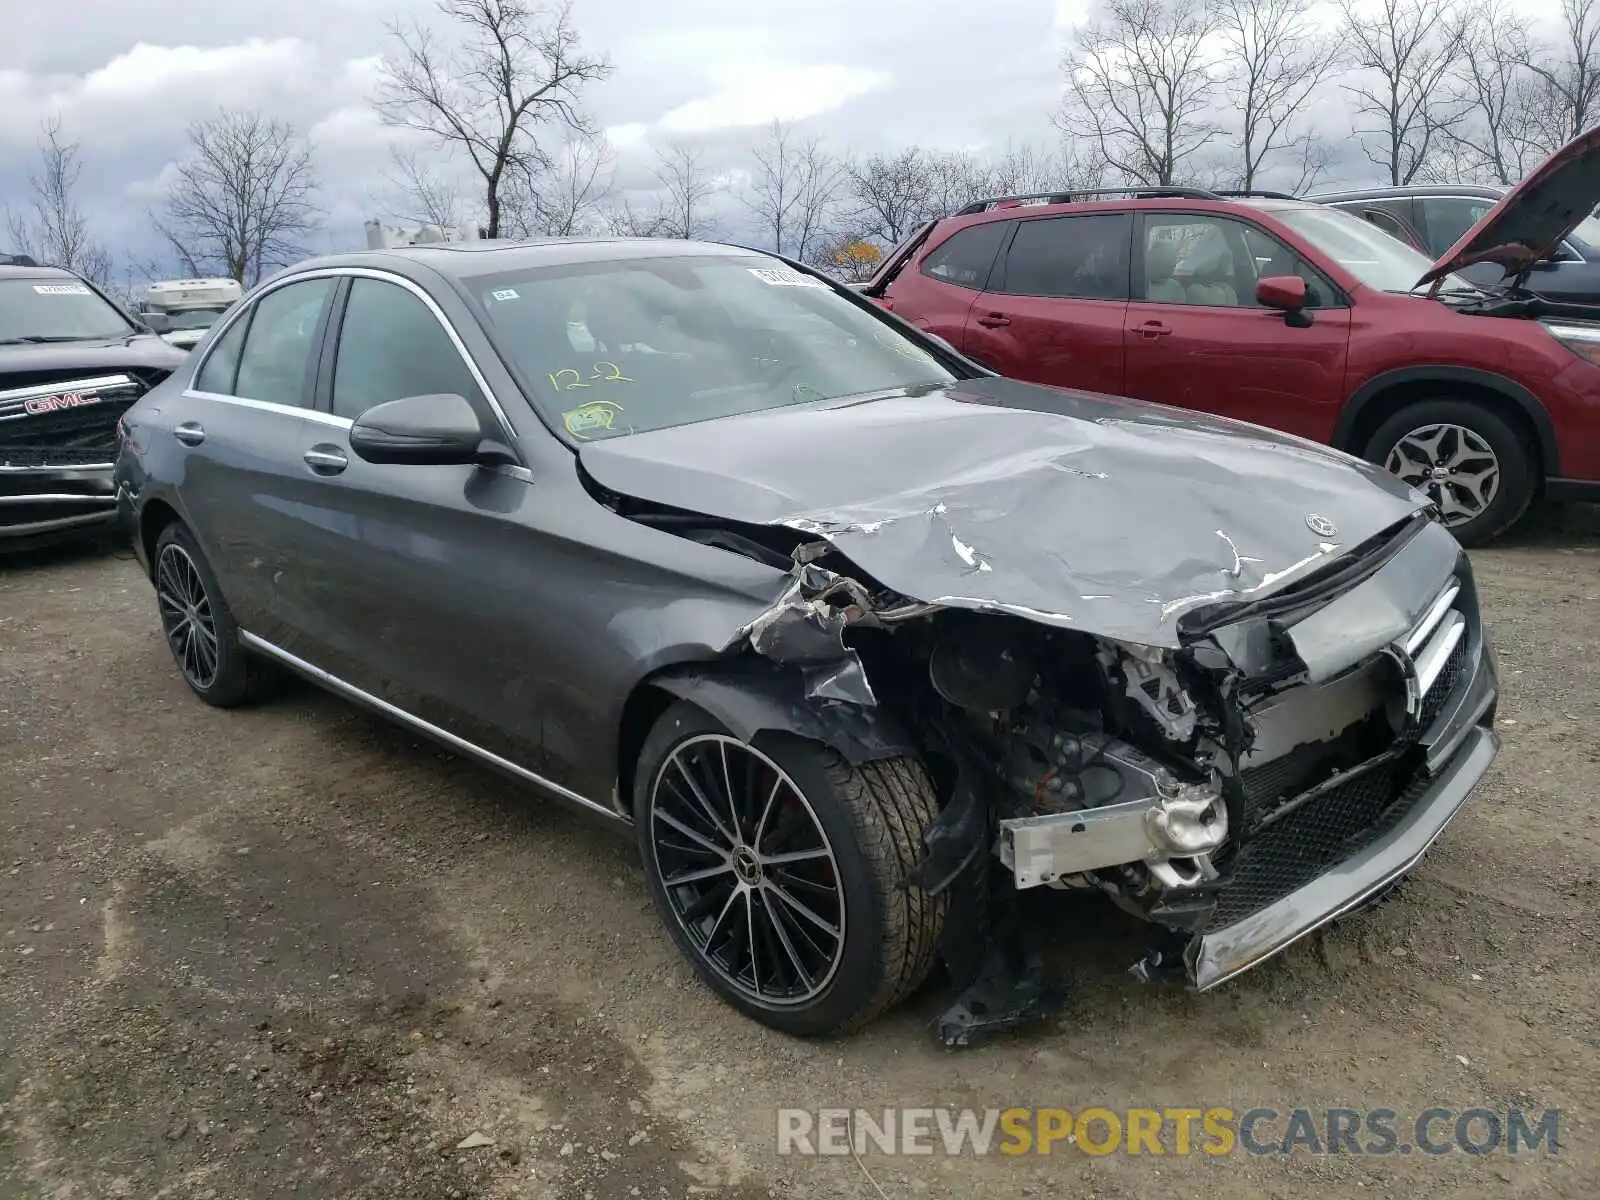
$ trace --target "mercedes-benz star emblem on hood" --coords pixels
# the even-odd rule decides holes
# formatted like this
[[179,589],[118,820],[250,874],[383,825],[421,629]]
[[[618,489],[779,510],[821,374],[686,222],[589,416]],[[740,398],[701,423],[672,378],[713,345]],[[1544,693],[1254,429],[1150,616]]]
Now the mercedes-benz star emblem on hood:
[[1324,538],[1331,538],[1337,534],[1337,527],[1332,521],[1318,514],[1313,513],[1306,516],[1306,526],[1315,534]]

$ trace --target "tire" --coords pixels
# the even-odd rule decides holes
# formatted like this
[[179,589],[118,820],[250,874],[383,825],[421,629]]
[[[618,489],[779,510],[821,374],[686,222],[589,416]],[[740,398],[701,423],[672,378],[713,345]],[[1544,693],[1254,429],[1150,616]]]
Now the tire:
[[[1465,546],[1481,546],[1503,533],[1523,515],[1536,492],[1535,455],[1519,432],[1493,409],[1468,399],[1438,398],[1407,405],[1385,421],[1368,441],[1363,457],[1394,472],[1441,503],[1441,515],[1455,537]],[[1464,450],[1468,456],[1458,465],[1456,479],[1431,480],[1428,470]],[[1493,486],[1471,486],[1484,483],[1485,451],[1493,460]],[[1431,444],[1439,449],[1430,463],[1426,447]],[[1493,490],[1486,505],[1479,504],[1482,493]],[[1469,516],[1461,508],[1477,508]]]
[[[852,1033],[904,999],[925,980],[935,960],[948,899],[899,886],[922,856],[921,833],[939,812],[933,789],[920,761],[901,757],[854,766],[829,747],[790,736],[762,736],[757,746],[741,741],[703,710],[679,700],[663,714],[645,740],[635,774],[634,810],[640,849],[653,902],[675,941],[705,983],[731,1006],[766,1026],[798,1036]],[[718,830],[684,778],[695,777],[707,802],[717,803],[715,775],[724,754],[728,760],[721,777],[754,799],[718,814]],[[753,911],[756,947],[747,957],[760,966],[744,974]],[[784,895],[800,899],[820,925],[784,901]],[[666,881],[698,872],[710,877],[673,886]],[[803,861],[773,862],[780,853]],[[699,842],[681,832],[687,823]]]
[[204,702],[220,708],[238,707],[263,697],[279,677],[270,665],[242,648],[238,628],[213,573],[191,533],[179,522],[166,525],[157,539],[152,558],[152,575],[157,591],[158,615],[167,644],[186,683]]

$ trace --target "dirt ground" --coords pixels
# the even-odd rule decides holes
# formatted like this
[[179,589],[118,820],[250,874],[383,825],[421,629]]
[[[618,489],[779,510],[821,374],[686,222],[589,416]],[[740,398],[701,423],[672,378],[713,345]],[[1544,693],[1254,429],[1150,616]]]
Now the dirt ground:
[[[717,1003],[678,958],[651,911],[629,843],[308,686],[252,711],[215,712],[189,696],[159,637],[151,588],[116,548],[62,551],[0,566],[0,1194],[6,1200],[131,1198],[822,1197],[1357,1197],[1600,1196],[1600,825],[1600,520],[1593,509],[1547,510],[1503,545],[1474,555],[1503,677],[1503,751],[1490,781],[1396,899],[1203,998],[1133,981],[1139,931],[1094,901],[1060,900],[1057,959],[1075,964],[1069,1005],[1047,1025],[960,1053],[934,1046],[928,1024],[946,999],[935,989],[851,1041],[806,1044],[768,1032]],[[886,1106],[1351,1107],[1561,1110],[1559,1153],[1375,1157],[1087,1155],[1063,1142],[1050,1157],[778,1157],[776,1109]],[[457,1149],[474,1132],[493,1144]]]

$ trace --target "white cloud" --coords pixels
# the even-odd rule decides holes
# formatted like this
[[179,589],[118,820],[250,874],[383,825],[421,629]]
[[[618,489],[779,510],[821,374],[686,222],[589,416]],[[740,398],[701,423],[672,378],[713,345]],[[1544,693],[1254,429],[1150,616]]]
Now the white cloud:
[[798,121],[837,109],[850,100],[887,87],[892,77],[886,72],[829,63],[801,65],[776,62],[739,61],[711,73],[716,90],[667,111],[656,124],[664,133],[688,134],[765,124],[774,120]]

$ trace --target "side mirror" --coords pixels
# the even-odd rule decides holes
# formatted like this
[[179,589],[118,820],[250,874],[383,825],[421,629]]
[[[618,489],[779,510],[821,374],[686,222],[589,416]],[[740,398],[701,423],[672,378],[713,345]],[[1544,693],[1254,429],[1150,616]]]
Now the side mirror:
[[163,334],[170,332],[173,326],[170,316],[164,313],[154,312],[142,312],[139,319],[154,333]]
[[1307,300],[1307,285],[1303,278],[1294,275],[1266,276],[1257,281],[1256,300],[1261,306],[1285,312],[1287,323],[1293,326],[1302,327],[1310,324],[1310,316],[1304,312]]
[[452,394],[431,394],[408,397],[382,403],[365,411],[353,424],[348,437],[352,450],[365,461],[377,464],[449,465],[479,463],[485,438],[477,413],[463,396]]

